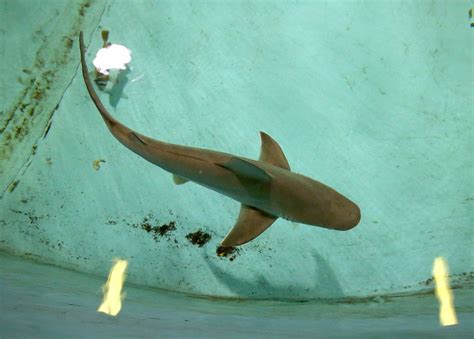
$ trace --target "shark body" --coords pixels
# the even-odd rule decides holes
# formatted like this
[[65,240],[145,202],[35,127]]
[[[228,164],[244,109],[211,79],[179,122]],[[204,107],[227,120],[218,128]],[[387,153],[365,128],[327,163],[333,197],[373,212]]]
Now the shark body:
[[358,224],[361,216],[359,207],[353,202],[331,188],[311,178],[292,172],[285,156],[277,142],[264,132],[260,132],[261,140],[261,152],[258,161],[234,155],[216,151],[173,144],[156,140],[136,132],[117,121],[104,107],[93,87],[85,60],[85,50],[82,31],[79,38],[83,78],[90,96],[113,136],[126,147],[147,160],[167,171],[172,173],[175,183],[180,184],[191,181],[227,196],[241,203],[241,208],[237,222],[221,243],[222,247],[231,247],[241,245],[257,237],[269,227],[276,219],[281,218],[301,223],[337,230],[349,230]]

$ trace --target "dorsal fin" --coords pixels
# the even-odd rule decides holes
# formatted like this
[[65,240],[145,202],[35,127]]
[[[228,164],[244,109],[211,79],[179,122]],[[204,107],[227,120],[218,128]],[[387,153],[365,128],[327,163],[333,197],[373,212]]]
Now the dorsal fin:
[[258,236],[268,228],[277,218],[277,217],[268,214],[253,207],[242,204],[237,222],[222,242],[220,246],[229,247],[238,246],[250,241]]
[[223,164],[218,164],[218,165],[227,169],[232,172],[238,177],[244,179],[248,179],[260,182],[269,182],[272,180],[272,176],[264,170],[252,163],[240,158],[232,157],[229,161]]
[[267,134],[263,132],[260,132],[261,140],[261,151],[259,159],[260,161],[269,163],[275,166],[283,168],[290,171],[291,170],[288,162],[281,148],[277,142]]

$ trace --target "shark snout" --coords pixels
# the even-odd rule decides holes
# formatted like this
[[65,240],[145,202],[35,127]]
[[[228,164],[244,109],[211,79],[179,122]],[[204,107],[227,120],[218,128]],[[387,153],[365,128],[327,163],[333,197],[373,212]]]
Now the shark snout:
[[342,224],[341,230],[349,230],[356,226],[360,221],[361,217],[361,213],[360,209],[356,204],[351,201],[348,201],[348,203],[345,208],[344,219],[344,220]]

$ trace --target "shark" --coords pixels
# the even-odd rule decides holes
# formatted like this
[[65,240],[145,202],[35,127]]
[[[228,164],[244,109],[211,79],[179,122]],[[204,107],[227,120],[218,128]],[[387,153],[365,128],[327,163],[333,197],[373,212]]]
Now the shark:
[[278,143],[266,133],[260,131],[261,145],[260,156],[257,160],[217,151],[169,143],[157,140],[139,133],[122,124],[112,116],[104,106],[94,89],[89,73],[85,56],[86,49],[83,39],[83,33],[80,31],[79,42],[83,78],[89,95],[113,136],[128,149],[173,175],[174,182],[179,185],[189,182],[193,182],[233,199],[241,204],[239,215],[234,225],[221,242],[220,247],[231,248],[245,244],[259,236],[279,218],[295,222],[334,230],[345,231],[352,229],[358,224],[361,218],[360,208],[353,202],[332,188],[316,180],[292,171],[286,157]]

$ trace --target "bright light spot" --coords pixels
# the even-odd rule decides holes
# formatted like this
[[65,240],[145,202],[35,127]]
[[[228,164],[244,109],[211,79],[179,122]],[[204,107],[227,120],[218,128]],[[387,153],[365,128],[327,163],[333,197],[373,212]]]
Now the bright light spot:
[[128,263],[126,260],[120,260],[116,259],[114,265],[111,270],[107,281],[103,288],[104,295],[102,304],[100,306],[97,311],[105,313],[110,315],[115,316],[120,312],[121,306],[121,302],[124,296],[121,292],[122,288],[125,278],[125,271],[127,267]]
[[434,260],[433,267],[433,271],[432,271],[435,281],[435,293],[439,301],[440,305],[440,322],[442,326],[449,326],[458,324],[458,322],[453,304],[453,296],[449,286],[448,278],[449,274],[446,262],[442,257],[438,257]]
[[97,53],[93,63],[97,71],[105,75],[109,75],[109,70],[114,69],[126,69],[126,65],[131,61],[131,51],[123,45],[112,44],[100,49]]

